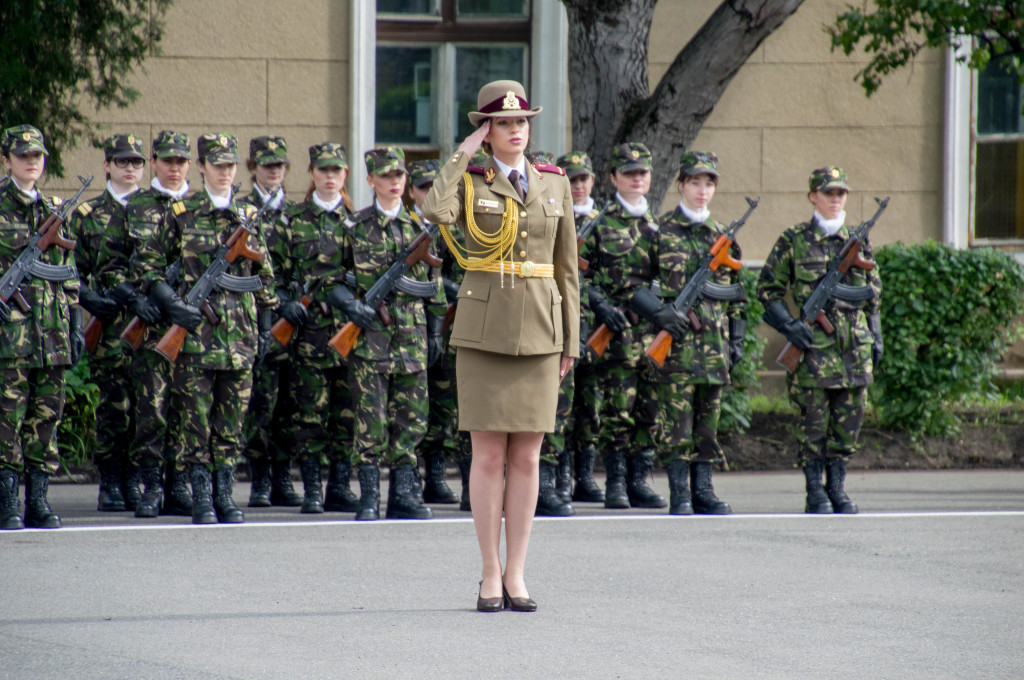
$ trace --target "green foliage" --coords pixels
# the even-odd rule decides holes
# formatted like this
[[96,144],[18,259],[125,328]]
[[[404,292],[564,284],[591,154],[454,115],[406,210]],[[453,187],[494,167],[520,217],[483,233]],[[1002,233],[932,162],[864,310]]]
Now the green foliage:
[[99,387],[92,381],[89,359],[84,357],[71,370],[66,371],[65,406],[58,433],[58,444],[62,466],[66,468],[80,468],[83,464],[91,461],[95,440],[96,409],[99,403],[100,393]]
[[47,164],[49,172],[63,176],[62,151],[75,147],[83,137],[97,143],[97,137],[84,110],[126,106],[137,98],[138,92],[127,84],[127,79],[148,54],[154,53],[161,36],[161,19],[173,0],[105,0],[101,2],[81,2],[77,0],[4,0],[0,5],[0,108],[0,125],[33,124],[43,132],[50,155]]
[[859,7],[848,6],[847,11],[838,17],[835,24],[824,28],[831,36],[831,50],[841,49],[848,56],[860,45],[865,52],[874,54],[869,64],[855,76],[869,96],[878,88],[883,78],[893,71],[910,63],[922,49],[949,46],[954,48],[962,37],[971,50],[957,56],[958,61],[978,70],[998,59],[1006,71],[1024,82],[1024,65],[1021,60],[1024,55],[1024,2],[1017,0],[1007,2],[986,0],[876,0],[870,5]]
[[744,344],[744,357],[731,372],[729,385],[723,390],[720,426],[721,432],[743,433],[750,427],[753,411],[752,394],[759,386],[758,372],[764,369],[762,356],[767,340],[759,336],[755,331],[761,320],[764,310],[763,306],[753,293],[756,288],[758,275],[753,271],[745,268],[740,270],[741,279],[748,293],[747,313],[748,323]]
[[908,431],[915,435],[945,436],[959,431],[960,419],[955,407],[965,400],[995,394],[996,365],[1009,344],[1024,336],[1019,318],[1024,311],[1024,270],[1011,255],[992,249],[959,250],[931,241],[914,245],[892,244],[875,250],[883,286],[882,316],[885,351],[871,393],[879,425]]

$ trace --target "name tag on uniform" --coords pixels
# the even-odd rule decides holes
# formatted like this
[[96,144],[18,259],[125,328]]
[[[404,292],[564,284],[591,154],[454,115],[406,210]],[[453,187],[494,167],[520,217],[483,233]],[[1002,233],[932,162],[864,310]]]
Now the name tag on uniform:
[[480,198],[482,199],[478,199],[477,204],[478,207],[489,208],[500,208],[501,206],[500,202],[495,200],[490,200]]

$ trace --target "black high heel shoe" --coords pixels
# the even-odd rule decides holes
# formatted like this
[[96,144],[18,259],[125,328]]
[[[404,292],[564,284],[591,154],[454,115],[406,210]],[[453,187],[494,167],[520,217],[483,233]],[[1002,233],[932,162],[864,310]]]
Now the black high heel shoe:
[[503,597],[504,605],[513,611],[524,612],[535,612],[538,606],[536,601],[529,597],[511,597],[507,589],[503,583]]
[[[477,611],[484,612],[500,612],[504,607],[505,597],[501,596],[492,598],[484,598],[480,596],[478,591],[477,606],[476,604]],[[480,588],[482,591],[482,580],[480,583]]]

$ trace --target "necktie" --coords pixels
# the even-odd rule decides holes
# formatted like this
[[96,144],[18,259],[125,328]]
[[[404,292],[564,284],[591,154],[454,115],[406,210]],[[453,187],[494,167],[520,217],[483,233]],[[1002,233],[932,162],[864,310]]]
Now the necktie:
[[522,185],[520,181],[520,173],[516,170],[512,170],[507,177],[518,195],[521,202],[525,203],[525,196]]

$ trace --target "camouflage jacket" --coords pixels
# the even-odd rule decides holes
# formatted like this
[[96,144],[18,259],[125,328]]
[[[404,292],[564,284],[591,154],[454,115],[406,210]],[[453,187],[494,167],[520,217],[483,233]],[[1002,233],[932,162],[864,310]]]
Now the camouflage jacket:
[[[102,195],[81,204],[74,210],[68,224],[69,237],[77,242],[75,254],[82,283],[94,290],[105,294],[123,280],[126,263],[120,256],[114,257],[114,249],[110,244],[111,240],[121,238],[125,231],[126,208],[111,195],[108,189]],[[96,359],[120,360],[124,356],[119,336],[128,322],[123,315],[115,323],[105,326],[94,355]]]
[[[264,215],[260,224],[260,230],[272,258],[275,277],[275,290],[279,295],[283,293],[292,297],[284,269],[289,258],[289,252],[287,243],[289,212],[296,204],[284,198],[278,209],[269,209]],[[284,348],[274,341],[264,361],[279,361],[288,359],[296,345],[294,341]],[[257,209],[263,207],[263,197],[254,187],[247,196],[237,199],[241,203],[251,205]],[[281,239],[285,239],[282,246]]]
[[284,219],[275,223],[272,251],[279,284],[287,287],[288,295],[297,301],[307,291],[312,303],[309,307],[309,318],[305,326],[297,329],[293,343],[296,355],[302,362],[323,368],[341,365],[341,357],[326,344],[347,322],[345,315],[327,304],[327,296],[337,285],[345,285],[344,249],[347,236],[345,221],[350,215],[343,201],[332,211],[327,211],[311,200],[289,206]]
[[[195,332],[188,334],[177,360],[179,364],[219,370],[252,369],[257,343],[257,311],[276,306],[272,260],[257,224],[256,233],[248,236],[248,247],[265,257],[258,263],[240,256],[228,269],[226,273],[243,277],[257,275],[265,287],[254,293],[215,289],[206,301],[220,321],[213,325],[205,316]],[[142,286],[146,291],[156,280],[162,280],[167,266],[177,260],[181,260],[183,281],[176,290],[183,298],[213,262],[218,248],[225,243],[246,216],[257,212],[252,206],[234,202],[226,209],[218,209],[213,206],[205,189],[201,189],[182,201],[173,204],[169,215],[147,244],[136,253],[142,275]]]
[[[437,287],[433,297],[426,299],[395,291],[385,301],[393,322],[389,327],[379,324],[377,329],[365,330],[355,344],[354,355],[362,359],[378,362],[381,370],[395,371],[400,369],[409,373],[425,371],[427,367],[427,348],[426,315],[443,316],[447,310],[447,301],[438,270],[420,261],[407,270],[406,276],[417,281],[436,281]],[[422,221],[403,207],[396,218],[392,219],[376,210],[376,203],[354,214],[346,223],[348,234],[346,241],[345,266],[356,274],[358,294],[363,296],[396,260],[398,255],[422,230]]]
[[[681,341],[674,342],[663,368],[666,372],[689,373],[694,383],[727,384],[729,380],[729,320],[743,316],[746,301],[731,302],[701,300],[693,308],[703,327],[701,332],[687,332]],[[688,281],[697,271],[701,258],[705,256],[726,227],[710,219],[703,223],[692,223],[678,206],[675,210],[662,216],[660,222],[656,268],[664,302],[671,304],[682,291]],[[722,265],[715,273],[710,282],[724,286],[741,283],[738,272]],[[741,256],[740,249],[735,243],[729,253],[738,261]]]
[[[25,277],[19,288],[31,311],[24,315],[12,300],[8,303],[11,310],[11,319],[5,323],[0,322],[0,369],[70,366],[70,307],[78,302],[79,282],[77,278],[61,282],[53,282],[34,277]],[[31,237],[55,208],[44,204],[41,193],[34,201],[18,189],[15,182],[9,180],[0,191],[0,276],[7,273]],[[54,265],[75,265],[75,254],[52,245],[39,257],[42,263]]]
[[[815,323],[813,344],[790,379],[802,387],[841,388],[866,385],[872,382],[871,350],[873,338],[867,324],[867,316],[880,310],[881,282],[876,268],[867,271],[851,267],[841,283],[852,286],[870,286],[876,293],[871,300],[856,303],[837,301],[826,308],[825,314],[836,330],[833,335],[828,335]],[[832,259],[839,253],[851,232],[845,225],[833,236],[828,236],[816,223],[806,222],[794,226],[784,232],[774,246],[762,270],[758,284],[757,296],[766,306],[783,299],[788,289],[797,308],[793,316],[798,316],[801,308],[825,274]],[[869,242],[861,252],[863,259],[874,262],[873,252]]]
[[[579,281],[580,282],[581,340],[585,341],[591,332],[597,328],[593,313],[590,309],[587,291],[590,284],[591,275],[589,270],[580,272]],[[586,214],[575,214],[575,224],[577,232],[589,221],[596,218],[599,214],[602,207],[595,199],[595,206]],[[589,357],[585,353],[580,356],[585,360]],[[583,250],[581,246],[581,257]]]

